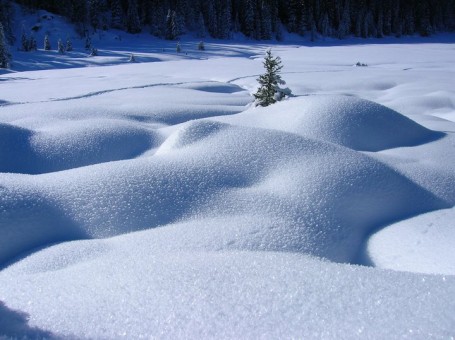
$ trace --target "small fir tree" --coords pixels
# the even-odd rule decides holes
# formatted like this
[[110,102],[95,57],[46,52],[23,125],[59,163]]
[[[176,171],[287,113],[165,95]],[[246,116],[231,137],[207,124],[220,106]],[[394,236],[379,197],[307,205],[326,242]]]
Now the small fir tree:
[[61,39],[59,39],[58,42],[58,48],[57,48],[59,53],[62,54],[66,53],[65,52],[65,48],[63,43]]
[[181,49],[180,42],[177,42],[176,48],[176,52],[179,53],[181,52]]
[[10,56],[8,48],[8,44],[5,37],[4,30],[2,23],[0,21],[0,68],[9,68]]
[[198,50],[202,51],[205,50],[204,42],[202,41],[200,41],[198,45]]
[[93,47],[92,48],[90,54],[90,56],[98,56],[98,52],[97,48]]
[[67,37],[66,42],[66,51],[72,51],[73,49],[72,42],[70,38],[71,37]]
[[87,32],[85,43],[85,48],[86,50],[90,50],[92,49],[92,45],[90,36]]
[[29,40],[29,51],[37,51],[37,42],[34,36],[31,36]]
[[177,38],[180,34],[179,27],[177,19],[177,13],[174,11],[169,10],[167,16],[166,15],[165,28],[165,39],[169,40],[173,40]]
[[133,53],[132,52],[129,58],[128,62],[132,63],[136,62],[136,61],[135,57]]
[[262,75],[257,79],[260,85],[258,91],[254,94],[256,106],[261,106],[265,107],[275,103],[283,99],[286,95],[289,96],[292,92],[287,88],[280,88],[280,85],[284,85],[285,83],[280,76],[280,72],[282,68],[281,59],[278,57],[273,57],[270,48],[266,53],[263,64],[265,69],[266,69],[266,73]]
[[29,38],[27,36],[26,31],[24,26],[22,27],[21,42],[21,47],[22,51],[29,51],[30,49],[30,45]]
[[51,46],[50,42],[49,37],[48,35],[45,35],[44,44],[44,50],[47,50],[45,51],[51,50]]

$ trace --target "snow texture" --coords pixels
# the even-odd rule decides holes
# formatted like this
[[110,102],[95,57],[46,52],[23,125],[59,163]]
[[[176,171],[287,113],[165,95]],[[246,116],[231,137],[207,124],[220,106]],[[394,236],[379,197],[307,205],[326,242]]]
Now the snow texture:
[[[175,43],[162,42],[147,49],[149,35],[118,41],[108,34],[97,42],[99,57],[87,58],[76,54],[81,41],[74,40],[75,51],[58,57],[56,51],[39,51],[27,59],[23,53],[15,52],[17,71],[0,75],[0,336],[18,338],[370,338],[452,338],[455,333],[455,266],[453,261],[455,188],[455,152],[453,35],[423,41],[417,38],[399,46],[392,38],[382,44],[340,45],[328,42],[319,46],[277,45],[272,50],[283,59],[283,75],[296,97],[265,108],[251,106],[266,45],[205,41],[206,51],[197,51],[197,41],[181,41],[183,53],[175,55]],[[359,59],[369,67],[352,67]],[[132,52],[137,62],[127,63]],[[49,69],[61,63],[59,70]]]

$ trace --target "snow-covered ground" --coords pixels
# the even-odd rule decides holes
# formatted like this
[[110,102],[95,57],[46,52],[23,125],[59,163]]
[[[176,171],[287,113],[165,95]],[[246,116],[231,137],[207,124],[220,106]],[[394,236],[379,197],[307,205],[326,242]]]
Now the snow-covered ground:
[[[251,106],[257,76],[263,72],[262,59],[268,44],[206,41],[206,51],[197,51],[197,40],[182,40],[183,54],[172,51],[174,43],[152,40],[153,46],[146,46],[148,36],[98,41],[100,57],[88,57],[77,51],[60,57],[56,51],[29,53],[15,51],[16,71],[0,75],[0,318],[0,336],[102,338],[376,338],[449,339],[455,337],[455,212],[455,37],[450,35],[422,39],[322,42],[317,47],[287,43],[273,46],[273,53],[282,57],[284,67],[282,75],[296,96],[264,109]],[[134,53],[138,62],[127,63],[129,54]],[[359,61],[368,67],[353,67]]]

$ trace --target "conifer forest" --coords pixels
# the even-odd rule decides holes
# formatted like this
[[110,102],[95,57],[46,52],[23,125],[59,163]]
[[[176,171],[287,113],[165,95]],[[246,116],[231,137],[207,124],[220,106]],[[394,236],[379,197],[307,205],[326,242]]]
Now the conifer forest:
[[[437,32],[454,30],[455,26],[455,0],[288,0],[69,0],[65,1],[53,0],[21,0],[17,2],[32,10],[43,9],[67,17],[70,21],[79,25],[81,33],[112,28],[121,29],[131,33],[148,32],[164,39],[172,40],[190,31],[202,38],[208,36],[221,39],[229,39],[239,32],[252,39],[259,40],[282,39],[284,30],[314,39],[318,37],[332,37],[342,39],[347,36],[368,37],[400,36],[417,34],[427,36]],[[10,0],[0,0],[0,18],[8,38],[11,39],[10,23],[12,7]]]

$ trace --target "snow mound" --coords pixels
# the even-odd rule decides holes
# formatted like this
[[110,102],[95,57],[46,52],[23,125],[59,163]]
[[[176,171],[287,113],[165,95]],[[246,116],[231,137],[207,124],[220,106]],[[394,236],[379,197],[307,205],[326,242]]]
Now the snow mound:
[[220,131],[224,127],[228,127],[228,125],[217,122],[206,120],[192,121],[186,124],[183,124],[184,127],[179,128],[176,133],[173,133],[160,147],[155,154],[159,155],[164,153],[175,148],[181,148],[192,144]]
[[99,163],[133,158],[146,151],[157,143],[159,137],[155,133],[129,123],[115,120],[87,119],[88,120],[60,121],[32,132],[24,129],[13,127],[7,124],[0,124],[1,139],[0,144],[0,172],[8,172],[35,174],[57,171]]
[[29,147],[30,139],[33,134],[32,131],[12,125],[4,123],[0,123],[0,172],[20,172],[20,170],[26,167],[26,164],[30,163],[32,159],[32,153]]
[[0,339],[20,339],[18,338],[27,339],[50,339],[52,335],[50,332],[46,332],[28,325],[28,315],[24,313],[17,311],[11,310],[5,306],[1,300],[0,302]]
[[85,233],[63,214],[55,204],[55,203],[44,197],[34,188],[33,179],[21,186],[20,191],[16,191],[14,187],[7,185],[0,185],[0,267],[16,257],[34,249],[42,247],[50,244],[69,240],[86,238]]
[[295,133],[308,137],[323,140],[345,146],[355,150],[364,151],[378,151],[391,148],[418,145],[440,137],[444,134],[426,129],[403,115],[382,105],[366,100],[351,96],[329,95],[316,95],[290,99],[265,108],[253,108],[240,115],[231,119],[228,118],[224,121],[280,130]]
[[[352,338],[353,334],[364,338],[380,339],[393,337],[400,338],[445,338],[453,333],[455,303],[453,297],[455,293],[454,277],[426,276],[330,263],[298,254],[265,252],[168,252],[153,248],[141,240],[143,234],[134,234],[106,240],[72,242],[55,246],[33,255],[0,273],[0,297],[9,309],[19,310],[30,315],[30,325],[59,338],[117,338],[121,337],[136,338],[260,338],[265,336],[273,338]],[[78,252],[78,248],[94,253],[74,263],[63,263],[62,259]],[[175,235],[169,234],[166,244],[172,243]]]
[[453,255],[453,241],[455,238],[455,208],[440,210],[421,215],[413,218],[396,223],[387,227],[373,235],[368,242],[368,247],[367,251],[370,261],[376,266],[383,268],[433,274],[442,274],[455,275],[455,259]]
[[[52,221],[42,233],[49,239],[54,239],[54,232],[71,225],[83,233],[84,237],[101,238],[161,226],[165,229],[171,224],[180,223],[173,242],[178,246],[180,237],[189,248],[197,247],[209,250],[222,249],[292,251],[316,255],[340,262],[351,262],[355,260],[367,235],[376,228],[396,220],[431,210],[445,207],[444,203],[385,165],[350,149],[284,132],[235,126],[207,121],[197,121],[183,125],[169,137],[155,156],[101,164],[37,176],[12,175],[3,179],[4,189],[14,193],[4,197],[6,206],[17,204],[25,187],[31,186],[63,217],[71,222]],[[24,211],[8,208],[2,225],[14,245]],[[14,251],[3,256],[11,258],[31,249],[17,244]],[[34,228],[31,223],[28,227],[32,235]],[[69,238],[78,239],[70,233]]]

